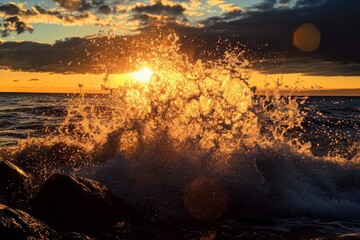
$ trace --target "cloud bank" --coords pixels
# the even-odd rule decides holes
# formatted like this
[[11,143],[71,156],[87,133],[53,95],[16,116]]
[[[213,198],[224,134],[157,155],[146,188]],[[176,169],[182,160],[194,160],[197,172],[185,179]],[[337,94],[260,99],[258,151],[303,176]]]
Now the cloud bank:
[[[33,32],[32,24],[41,22],[68,25],[95,25],[121,27],[127,26],[136,36],[128,36],[129,39],[145,36],[153,28],[171,29],[178,33],[182,42],[186,38],[196,39],[202,43],[196,51],[195,57],[206,56],[200,52],[211,51],[219,38],[227,39],[228,44],[236,45],[239,41],[249,54],[249,58],[254,62],[254,67],[264,72],[297,72],[301,69],[302,73],[320,75],[360,75],[360,33],[358,8],[360,10],[360,0],[266,0],[247,9],[224,0],[207,0],[206,3],[196,0],[151,1],[147,4],[129,0],[114,1],[98,0],[54,0],[58,7],[45,9],[39,6],[24,8],[22,4],[10,3],[0,4],[0,33],[4,38],[12,32],[19,34],[28,31]],[[0,64],[3,68],[20,69],[31,71],[72,72],[93,72],[96,64],[83,53],[87,48],[91,49],[92,54],[103,55],[108,58],[112,54],[103,49],[91,45],[91,41],[86,38],[74,38],[69,40],[53,44],[39,44],[34,42],[16,43],[5,42],[0,45]],[[319,46],[314,52],[302,52],[293,45],[293,34],[298,27],[309,22],[317,27],[321,35],[321,41]],[[123,37],[117,37],[107,43],[109,48],[115,48],[122,52],[132,44],[128,41],[123,41]],[[188,52],[193,51],[192,47],[188,47]],[[103,41],[101,36],[95,41]],[[77,52],[76,58],[71,48]],[[201,13],[207,14],[200,18]],[[75,67],[74,62],[80,62]]]

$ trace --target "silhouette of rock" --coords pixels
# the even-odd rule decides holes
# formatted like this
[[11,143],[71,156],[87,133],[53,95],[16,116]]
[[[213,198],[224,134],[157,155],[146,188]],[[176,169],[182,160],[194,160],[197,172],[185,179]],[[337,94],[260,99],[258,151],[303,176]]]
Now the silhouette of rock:
[[225,212],[227,205],[227,194],[224,188],[213,180],[209,178],[203,177],[199,177],[190,183],[187,187],[184,192],[184,206],[187,211],[193,216],[198,219],[203,220],[214,220],[219,218]]
[[61,238],[59,239],[64,240],[95,240],[95,238],[90,237],[84,234],[79,233],[75,232],[68,232],[64,234],[63,234]]
[[111,225],[118,220],[126,217],[127,209],[123,202],[109,191],[108,188],[90,179],[69,176],[56,173],[51,176],[43,185],[37,194],[34,200],[34,211],[37,215],[51,226],[62,231],[77,231],[87,233],[96,233]]
[[42,222],[34,218],[25,212],[20,210],[12,209],[4,205],[0,204],[0,238],[6,240],[25,240],[32,239],[41,240],[54,239],[57,235],[57,233]]
[[88,166],[92,164],[93,160],[91,156],[82,148],[74,145],[69,145],[61,142],[52,146],[48,151],[46,155],[44,163],[46,167],[47,171],[47,176],[49,176],[53,173],[57,172],[58,173],[68,174],[74,172],[84,166]]
[[27,171],[37,176],[36,181],[37,184],[40,185],[50,176],[54,173],[70,174],[74,173],[82,167],[85,166],[89,166],[93,164],[92,156],[87,153],[84,149],[80,147],[75,145],[70,145],[62,142],[54,144],[50,147],[48,146],[44,146],[37,148],[33,146],[26,147],[22,151],[17,154],[16,159],[16,164],[22,167]]
[[2,199],[6,200],[7,203],[15,203],[19,204],[23,203],[28,200],[31,196],[31,185],[32,179],[31,175],[26,173],[15,165],[8,161],[2,161],[0,164],[0,195]]

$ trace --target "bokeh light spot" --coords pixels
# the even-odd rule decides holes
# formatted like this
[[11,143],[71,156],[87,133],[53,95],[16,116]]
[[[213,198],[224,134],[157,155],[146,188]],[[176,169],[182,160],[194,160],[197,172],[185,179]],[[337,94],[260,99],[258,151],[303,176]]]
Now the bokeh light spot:
[[199,177],[190,183],[187,187],[184,194],[184,205],[186,210],[192,215],[196,218],[202,220],[214,220],[218,218],[223,214],[226,209],[227,203],[227,196],[226,192],[222,186],[215,182],[211,179],[204,177]]
[[321,34],[319,30],[314,24],[310,23],[307,23],[302,25],[294,32],[293,39],[293,44],[299,49],[304,52],[309,52],[314,51],[319,47],[321,40]]

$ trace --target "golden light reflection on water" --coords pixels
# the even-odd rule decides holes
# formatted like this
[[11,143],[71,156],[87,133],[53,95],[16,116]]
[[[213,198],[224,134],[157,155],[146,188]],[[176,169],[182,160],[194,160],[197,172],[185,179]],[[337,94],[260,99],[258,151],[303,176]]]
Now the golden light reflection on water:
[[302,25],[294,32],[293,41],[294,46],[295,46],[299,49],[304,52],[309,52],[314,51],[319,47],[321,40],[321,34],[318,28],[314,24],[310,23],[307,23]]

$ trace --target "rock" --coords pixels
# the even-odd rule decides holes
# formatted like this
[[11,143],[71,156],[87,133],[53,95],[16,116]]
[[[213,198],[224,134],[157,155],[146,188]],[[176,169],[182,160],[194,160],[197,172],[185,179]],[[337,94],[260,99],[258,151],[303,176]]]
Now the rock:
[[218,183],[217,183],[212,179],[204,177],[199,177],[190,183],[187,187],[184,192],[184,207],[191,215],[200,220],[214,220],[220,218],[225,211],[227,207],[227,194],[224,188]]
[[33,179],[36,185],[40,185],[45,180],[43,177],[45,169],[44,164],[44,159],[48,150],[49,150],[49,147],[43,146],[35,146],[34,144],[30,144],[26,146],[21,151],[17,152],[17,153],[14,160],[14,164],[15,164],[28,173],[30,173],[34,176],[36,176],[37,177]]
[[109,191],[108,188],[90,179],[76,177],[59,174],[52,175],[43,185],[37,194],[34,200],[34,211],[37,215],[51,226],[62,231],[77,231],[87,233],[96,233],[111,225],[118,220],[125,218],[127,209],[123,202]]
[[46,168],[46,175],[49,176],[53,173],[57,172],[58,173],[68,174],[74,172],[78,170],[82,167],[92,165],[93,160],[91,156],[83,148],[73,145],[69,145],[61,142],[52,146],[48,151],[44,160],[44,164]]
[[50,176],[54,173],[70,174],[75,172],[84,166],[89,166],[93,164],[93,160],[91,156],[81,147],[60,142],[55,144],[51,146],[46,146],[36,147],[31,145],[25,148],[20,152],[16,155],[16,164],[32,174],[37,176],[36,181],[37,184],[40,185]]
[[63,163],[68,162],[73,163],[74,166],[79,166],[88,163],[92,162],[92,157],[81,147],[75,145],[71,145],[61,142],[57,143],[50,148],[47,153],[47,157],[50,161],[51,160],[55,161],[59,163]]
[[64,234],[63,234],[61,238],[59,239],[64,240],[95,240],[95,238],[90,237],[84,234],[73,232],[68,232]]
[[16,166],[8,161],[2,161],[0,164],[0,194],[1,198],[5,200],[9,203],[16,203],[21,204],[28,200],[31,196],[31,187],[32,177]]
[[104,233],[98,236],[99,239],[108,240],[130,239],[136,239],[134,236],[132,228],[132,226],[125,222],[121,221],[118,222],[109,228],[104,231]]
[[25,212],[18,210],[12,209],[4,205],[0,204],[0,235],[1,239],[22,240],[35,239],[39,240],[54,239],[57,235],[57,233],[42,222],[34,218]]

